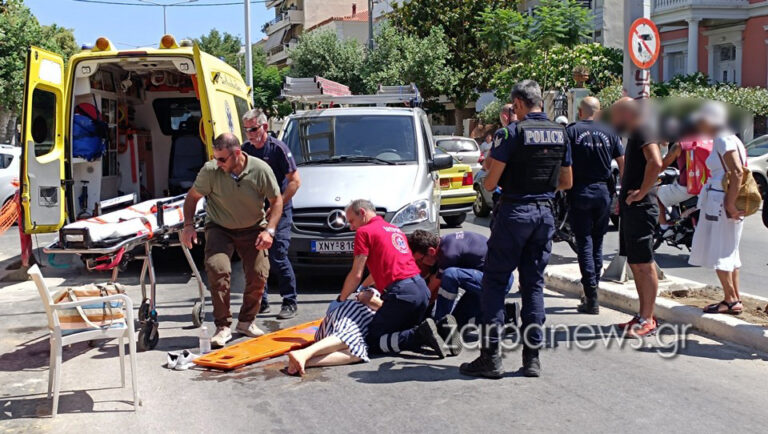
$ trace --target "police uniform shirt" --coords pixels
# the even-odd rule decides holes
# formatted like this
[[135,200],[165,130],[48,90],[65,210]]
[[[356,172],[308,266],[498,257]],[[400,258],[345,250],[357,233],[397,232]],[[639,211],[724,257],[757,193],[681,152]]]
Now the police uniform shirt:
[[[508,163],[518,144],[517,129],[515,123],[511,123],[505,128],[498,130],[494,138],[494,145],[491,151],[491,157],[496,160],[504,163]],[[505,194],[505,196],[513,200],[527,201],[548,200],[553,199],[555,195],[554,191],[552,192],[533,194]],[[569,142],[566,138],[565,142],[566,148],[561,163],[561,167],[570,167],[572,163],[571,151]],[[534,112],[526,115],[524,120],[549,120],[545,112]]]
[[607,182],[611,174],[611,161],[624,155],[624,149],[620,139],[612,129],[603,123],[590,120],[584,120],[569,125],[566,130],[571,146],[573,165],[573,174],[574,186],[586,185],[598,182]]
[[455,267],[483,271],[487,249],[488,238],[480,234],[469,232],[461,231],[442,236],[437,254],[436,267],[436,277],[441,279],[445,269]]
[[[245,142],[242,146],[242,151],[267,163],[271,168],[280,187],[281,194],[284,192],[288,184],[287,174],[294,173],[297,169],[295,161],[290,150],[285,143],[269,135],[263,147],[257,149],[251,142]],[[290,200],[283,204],[284,211],[292,208],[292,201]]]

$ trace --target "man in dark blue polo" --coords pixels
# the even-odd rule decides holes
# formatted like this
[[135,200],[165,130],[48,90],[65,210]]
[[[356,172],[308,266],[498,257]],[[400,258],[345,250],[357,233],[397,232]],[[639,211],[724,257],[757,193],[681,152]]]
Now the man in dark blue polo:
[[576,239],[578,261],[582,277],[581,281],[584,293],[583,301],[577,308],[579,312],[590,314],[599,314],[598,285],[602,268],[602,245],[609,221],[611,196],[609,184],[614,188],[612,181],[611,161],[616,160],[621,176],[624,164],[624,149],[619,137],[611,127],[594,119],[601,108],[599,102],[595,97],[586,97],[581,102],[578,109],[579,121],[567,127],[566,131],[572,147],[573,171],[573,187],[568,194],[570,223]]
[[[252,109],[244,114],[242,120],[248,141],[242,144],[242,150],[252,156],[262,159],[270,166],[280,187],[283,201],[283,213],[278,225],[274,238],[274,242],[269,251],[270,271],[276,274],[280,294],[283,298],[281,310],[277,316],[278,319],[287,319],[295,317],[297,313],[297,294],[295,273],[288,257],[288,251],[291,237],[292,215],[292,204],[291,199],[295,194],[300,186],[300,179],[295,161],[287,145],[281,141],[270,136],[268,132],[268,119],[261,109]],[[266,287],[261,306],[261,313],[269,312],[269,306]]]
[[543,327],[545,316],[543,291],[544,281],[544,270],[549,260],[554,232],[554,219],[552,207],[555,191],[569,189],[572,183],[570,146],[563,127],[549,120],[543,111],[543,100],[540,86],[534,80],[523,80],[512,88],[511,96],[516,114],[522,120],[508,126],[506,131],[497,132],[490,158],[490,169],[483,185],[489,192],[501,185],[502,194],[490,235],[483,276],[481,297],[483,320],[485,327],[480,356],[474,361],[460,365],[460,372],[465,375],[498,379],[504,375],[500,350],[501,329],[504,325],[504,299],[512,272],[518,268],[522,306],[523,375],[537,378],[540,374],[539,348],[543,345]]

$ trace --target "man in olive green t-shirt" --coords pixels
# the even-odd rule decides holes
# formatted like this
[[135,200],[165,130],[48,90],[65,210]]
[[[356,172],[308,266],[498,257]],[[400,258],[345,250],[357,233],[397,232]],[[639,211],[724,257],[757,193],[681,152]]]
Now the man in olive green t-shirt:
[[[214,159],[206,163],[198,174],[193,187],[189,190],[184,205],[184,227],[180,240],[189,248],[198,241],[193,221],[196,204],[202,197],[206,197],[207,215],[205,226],[206,243],[205,252],[205,265],[212,297],[214,319],[217,329],[212,339],[212,345],[219,347],[224,346],[232,337],[231,329],[230,294],[231,256],[236,250],[242,261],[246,284],[236,331],[250,337],[255,337],[263,334],[254,321],[259,309],[269,271],[268,250],[272,245],[276,227],[282,214],[283,203],[278,184],[272,170],[265,162],[242,152],[238,138],[230,133],[223,133],[214,140],[213,149]],[[264,200],[269,200],[270,210],[269,221],[265,220]]]

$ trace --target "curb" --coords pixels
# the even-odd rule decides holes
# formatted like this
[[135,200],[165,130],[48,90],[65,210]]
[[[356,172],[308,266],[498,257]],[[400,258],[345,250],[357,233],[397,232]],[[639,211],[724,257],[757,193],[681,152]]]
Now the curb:
[[[730,315],[705,314],[698,308],[682,304],[664,297],[656,297],[655,313],[657,317],[671,323],[690,324],[694,329],[718,338],[746,346],[752,349],[768,353],[768,328],[746,322]],[[580,272],[577,264],[564,264],[562,265],[549,265],[545,271],[545,286],[549,289],[579,298],[582,294],[582,286],[580,280]],[[628,312],[636,312],[638,308],[638,297],[633,283],[621,283],[602,280],[599,285],[600,297],[600,304],[606,306]],[[674,277],[668,275],[665,280],[659,282],[659,292],[683,289],[699,289],[708,286],[701,283]],[[764,299],[758,296],[748,295],[757,299]]]

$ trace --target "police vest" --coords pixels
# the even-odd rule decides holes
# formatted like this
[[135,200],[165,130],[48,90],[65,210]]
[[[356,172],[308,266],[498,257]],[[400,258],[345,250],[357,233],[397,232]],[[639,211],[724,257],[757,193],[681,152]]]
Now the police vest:
[[561,165],[566,149],[566,133],[564,128],[558,124],[548,120],[527,119],[516,124],[516,135],[513,150],[507,163],[499,184],[505,194],[537,194],[554,192],[558,185]]

